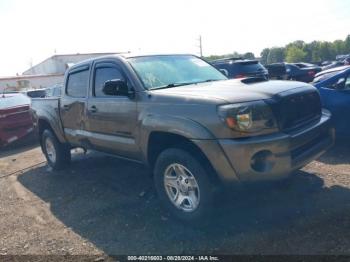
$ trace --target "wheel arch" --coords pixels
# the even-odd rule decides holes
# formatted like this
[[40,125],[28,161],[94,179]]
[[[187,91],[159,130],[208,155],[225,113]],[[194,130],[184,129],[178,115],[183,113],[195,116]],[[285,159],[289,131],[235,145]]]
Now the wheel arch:
[[38,119],[38,131],[39,139],[41,139],[41,137],[44,131],[45,130],[47,129],[51,131],[61,143],[66,143],[66,141],[62,133],[57,130],[59,128],[52,124],[52,122],[48,119],[43,117]]
[[169,132],[159,131],[152,131],[149,135],[147,146],[147,162],[149,166],[153,169],[157,159],[160,154],[165,150],[169,148],[176,148],[184,150],[188,152],[200,162],[208,172],[210,178],[212,182],[216,183],[220,182],[219,178],[215,170],[207,157],[197,145],[190,139],[178,134],[173,133]]

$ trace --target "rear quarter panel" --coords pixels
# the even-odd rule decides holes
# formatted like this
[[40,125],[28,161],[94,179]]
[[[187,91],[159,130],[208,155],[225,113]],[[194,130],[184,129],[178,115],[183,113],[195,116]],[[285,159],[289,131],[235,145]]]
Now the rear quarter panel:
[[60,117],[59,107],[60,105],[60,98],[45,98],[41,99],[33,99],[32,102],[32,106],[34,113],[35,118],[38,125],[39,130],[40,130],[42,123],[45,122],[49,124],[58,139],[61,143],[65,143],[66,141],[63,131],[62,125]]

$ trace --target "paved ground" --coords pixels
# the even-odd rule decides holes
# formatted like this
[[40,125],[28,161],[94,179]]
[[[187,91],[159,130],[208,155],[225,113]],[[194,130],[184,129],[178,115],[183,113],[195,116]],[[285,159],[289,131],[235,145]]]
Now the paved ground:
[[[96,153],[76,153],[71,167],[65,171],[54,173],[43,163],[44,159],[39,148],[34,145],[26,148],[17,148],[0,153],[0,207],[0,254],[181,254],[185,253],[250,254],[350,254],[350,150],[344,146],[337,147],[293,176],[288,182],[250,187],[222,197],[222,205],[218,207],[213,223],[206,228],[198,229],[189,227],[171,219],[159,206],[151,180],[145,169],[141,166]],[[8,176],[4,176],[35,164],[39,164],[30,169]]]

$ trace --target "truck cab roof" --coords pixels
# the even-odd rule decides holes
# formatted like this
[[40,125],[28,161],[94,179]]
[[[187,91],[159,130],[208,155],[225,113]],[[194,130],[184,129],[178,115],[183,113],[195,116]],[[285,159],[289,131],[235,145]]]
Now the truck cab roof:
[[184,55],[197,57],[197,56],[193,54],[183,53],[136,53],[126,52],[124,53],[123,53],[108,55],[92,58],[82,61],[71,66],[68,70],[74,70],[75,68],[90,64],[94,61],[98,60],[109,59],[116,59],[120,60],[132,58],[141,57],[163,56],[184,56]]

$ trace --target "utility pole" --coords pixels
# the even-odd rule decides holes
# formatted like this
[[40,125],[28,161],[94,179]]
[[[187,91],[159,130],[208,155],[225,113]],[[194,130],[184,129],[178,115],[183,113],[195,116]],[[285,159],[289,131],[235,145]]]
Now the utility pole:
[[203,57],[202,46],[202,38],[200,34],[199,36],[199,40],[198,38],[199,42],[199,45],[200,57]]
[[33,66],[33,60],[31,57],[28,62],[30,68],[34,67]]

